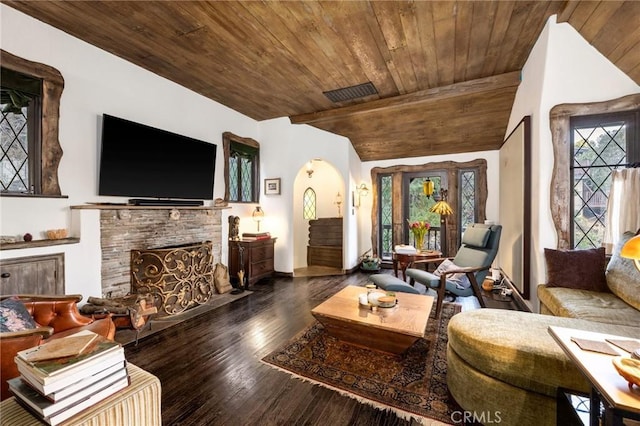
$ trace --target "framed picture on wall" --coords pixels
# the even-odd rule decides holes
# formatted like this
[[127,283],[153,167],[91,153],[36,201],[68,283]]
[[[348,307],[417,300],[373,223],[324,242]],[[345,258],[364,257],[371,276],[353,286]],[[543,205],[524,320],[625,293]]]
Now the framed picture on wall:
[[281,193],[280,184],[281,186],[281,179],[279,178],[271,178],[269,179],[265,179],[264,182],[264,191],[265,195],[280,195]]

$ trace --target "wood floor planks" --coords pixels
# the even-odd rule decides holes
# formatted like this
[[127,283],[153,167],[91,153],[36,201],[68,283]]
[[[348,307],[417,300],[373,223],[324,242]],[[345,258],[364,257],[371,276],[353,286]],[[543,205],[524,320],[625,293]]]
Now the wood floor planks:
[[162,384],[163,425],[407,425],[416,423],[402,420],[393,414],[377,410],[330,390],[295,379],[290,375],[263,364],[260,360],[313,322],[310,310],[347,285],[362,285],[367,282],[368,274],[357,273],[345,276],[290,278],[279,278],[252,286],[253,294],[184,322],[141,340],[137,346],[132,344],[125,347],[127,360],[158,376]]

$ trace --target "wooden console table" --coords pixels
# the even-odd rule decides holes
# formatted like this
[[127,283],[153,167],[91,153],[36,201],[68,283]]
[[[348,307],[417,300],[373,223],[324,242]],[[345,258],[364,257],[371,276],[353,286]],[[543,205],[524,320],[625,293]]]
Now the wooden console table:
[[[244,269],[246,284],[247,287],[254,284],[263,278],[272,277],[274,273],[274,246],[277,238],[271,238],[260,240],[249,240],[229,241],[229,272],[230,278],[233,282],[237,282],[240,269]],[[240,268],[240,249],[242,248],[243,265]]]
[[393,266],[394,272],[396,277],[398,277],[398,266],[402,270],[403,280],[406,281],[406,270],[411,263],[418,260],[435,259],[441,257],[442,253],[438,251],[428,250],[430,251],[423,251],[417,252],[413,254],[404,254],[393,252],[392,256]]

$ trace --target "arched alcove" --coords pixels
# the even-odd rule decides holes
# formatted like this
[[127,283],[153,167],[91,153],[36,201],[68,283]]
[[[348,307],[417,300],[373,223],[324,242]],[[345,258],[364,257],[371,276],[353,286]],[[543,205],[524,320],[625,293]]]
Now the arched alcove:
[[[323,268],[314,268],[314,272],[308,270],[307,255],[307,248],[309,240],[309,220],[304,218],[304,193],[310,188],[315,192],[316,202],[316,219],[344,217],[345,204],[348,208],[349,198],[345,193],[345,183],[339,172],[331,163],[317,159],[312,161],[313,173],[309,174],[306,162],[299,170],[294,181],[293,192],[293,223],[294,257],[293,261],[294,269],[294,276],[303,276],[324,274]],[[344,268],[328,268],[325,274],[330,275],[342,272]],[[336,204],[336,196],[340,193],[341,201],[340,205]]]

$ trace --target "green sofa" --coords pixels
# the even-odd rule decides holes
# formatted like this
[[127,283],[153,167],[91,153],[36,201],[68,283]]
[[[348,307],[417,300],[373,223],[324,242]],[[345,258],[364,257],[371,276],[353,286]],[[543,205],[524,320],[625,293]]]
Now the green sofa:
[[542,314],[491,309],[485,309],[462,312],[451,319],[448,326],[447,381],[450,392],[464,410],[487,416],[499,416],[502,424],[533,425],[556,425],[556,397],[558,387],[584,392],[589,392],[589,384],[548,333],[550,325],[624,336],[640,339],[640,277],[631,260],[620,258],[617,254],[621,246],[632,234],[625,234],[608,265],[606,273],[606,281],[611,293],[541,285],[538,289]]

